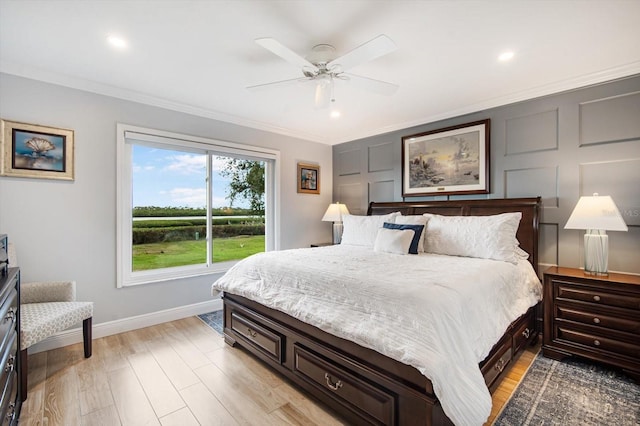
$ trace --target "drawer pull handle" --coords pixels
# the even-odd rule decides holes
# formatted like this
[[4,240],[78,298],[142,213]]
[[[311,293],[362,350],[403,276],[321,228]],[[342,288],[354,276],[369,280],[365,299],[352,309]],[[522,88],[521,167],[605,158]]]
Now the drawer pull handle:
[[527,339],[530,337],[530,333],[531,334],[529,329],[527,328],[522,332],[522,336],[526,339]]
[[601,342],[598,340],[594,340],[594,345],[596,346],[600,346]]
[[494,368],[499,372],[501,373],[503,371],[506,364],[506,363],[503,358],[499,359]]
[[593,321],[595,324],[599,324],[601,321],[598,317],[594,317],[593,320]]
[[11,309],[10,307],[4,319],[6,321],[4,322],[10,321],[14,321],[16,316],[16,313],[13,307]]
[[343,385],[342,381],[340,380],[334,383],[332,383],[330,374],[329,373],[325,373],[326,384],[331,390],[336,391],[342,387]]
[[593,295],[593,300],[597,302],[601,300],[600,296],[595,295],[594,297]]
[[10,372],[14,369],[15,357],[14,355],[10,355],[7,361],[7,363],[4,370],[8,373],[9,372]]
[[8,407],[8,411],[5,418],[12,421],[15,413],[15,403],[13,402],[11,402]]
[[256,338],[257,334],[256,332],[249,328],[247,328],[247,332],[248,336],[253,337],[251,338]]

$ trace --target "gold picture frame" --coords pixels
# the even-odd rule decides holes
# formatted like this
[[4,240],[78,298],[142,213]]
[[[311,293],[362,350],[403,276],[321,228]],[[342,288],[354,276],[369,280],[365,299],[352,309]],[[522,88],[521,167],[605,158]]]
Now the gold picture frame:
[[320,167],[319,165],[304,163],[298,163],[297,182],[298,180],[297,189],[298,193],[316,194],[320,194]]
[[489,178],[490,174],[490,119],[483,120],[402,137],[402,197],[443,195],[486,194],[490,192]]
[[74,131],[72,130],[4,120],[0,120],[0,175],[6,176],[65,180],[74,180]]

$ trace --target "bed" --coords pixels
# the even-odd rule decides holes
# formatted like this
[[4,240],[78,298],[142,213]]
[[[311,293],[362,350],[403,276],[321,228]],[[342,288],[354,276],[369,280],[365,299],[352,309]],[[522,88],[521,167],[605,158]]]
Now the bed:
[[[443,216],[490,216],[508,213],[521,215],[516,232],[517,242],[527,260],[518,260],[517,267],[490,259],[463,259],[458,256],[423,254],[414,257],[390,255],[356,247],[340,246],[266,253],[246,262],[241,262],[213,285],[213,292],[223,291],[225,340],[229,345],[242,347],[287,377],[311,395],[336,411],[350,424],[410,425],[453,424],[482,424],[487,400],[477,384],[479,378],[485,391],[496,389],[505,368],[524,347],[535,340],[540,329],[540,303],[530,295],[519,304],[517,317],[511,303],[506,309],[516,319],[505,322],[506,314],[493,319],[493,297],[489,291],[487,266],[508,282],[512,273],[527,264],[537,285],[538,231],[541,198],[511,199],[370,203],[368,216],[385,216],[398,212],[406,217],[428,213]],[[422,299],[416,298],[413,288],[419,286],[424,273],[412,285],[410,276],[432,269],[436,280],[435,291]],[[355,296],[356,307],[343,305],[344,295],[356,294],[356,278],[362,273],[358,269],[367,269],[366,297]],[[283,282],[287,289],[275,291],[267,278],[279,262],[283,270],[271,280]],[[340,267],[335,271],[326,273],[318,283],[307,283],[307,275],[322,275],[319,270],[332,264]],[[441,327],[440,317],[458,317],[459,322]],[[447,305],[439,309],[439,301],[451,299],[462,313]],[[355,321],[344,321],[342,315],[353,311]],[[290,265],[306,261],[306,267],[298,271]],[[480,328],[484,322],[491,323],[490,333]],[[393,306],[391,311],[378,313],[375,309],[386,309],[387,304]],[[319,287],[323,282],[332,283],[329,290]],[[444,275],[450,275],[455,279],[444,281]],[[363,261],[371,262],[364,268],[359,267]],[[315,267],[310,254],[319,260]],[[235,279],[226,278],[233,270]],[[483,308],[485,317],[476,316]],[[479,340],[468,344],[460,340]],[[499,289],[511,289],[503,283]],[[460,339],[458,332],[470,338]],[[449,364],[443,364],[443,357],[449,359]],[[396,275],[403,285],[396,285]],[[470,286],[460,281],[474,281]],[[385,270],[393,271],[388,279]],[[472,358],[472,369],[466,368]],[[439,329],[432,334],[428,328]]]

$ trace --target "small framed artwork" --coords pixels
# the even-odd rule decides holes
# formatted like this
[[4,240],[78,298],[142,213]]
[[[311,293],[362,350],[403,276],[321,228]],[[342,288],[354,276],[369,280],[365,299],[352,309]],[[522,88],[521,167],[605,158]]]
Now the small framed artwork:
[[472,194],[489,193],[489,163],[490,119],[470,123],[436,130],[408,136],[402,138],[402,192],[404,197],[418,196]]
[[1,135],[0,154],[0,174],[4,176],[70,180],[74,180],[74,131],[70,130],[4,120],[0,120]]
[[311,164],[298,163],[298,168],[297,177],[298,181],[297,188],[297,192],[299,193],[320,194],[320,166]]

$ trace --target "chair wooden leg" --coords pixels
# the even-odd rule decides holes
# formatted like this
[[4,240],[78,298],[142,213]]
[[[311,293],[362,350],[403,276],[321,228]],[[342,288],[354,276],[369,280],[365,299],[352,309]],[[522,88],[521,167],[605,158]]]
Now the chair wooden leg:
[[28,383],[27,381],[28,371],[28,367],[27,362],[28,356],[27,349],[20,350],[20,364],[19,368],[20,378],[20,392],[21,400],[24,401],[27,399],[27,387]]
[[86,359],[92,356],[92,317],[84,320],[83,323],[83,331],[84,351],[84,355]]

